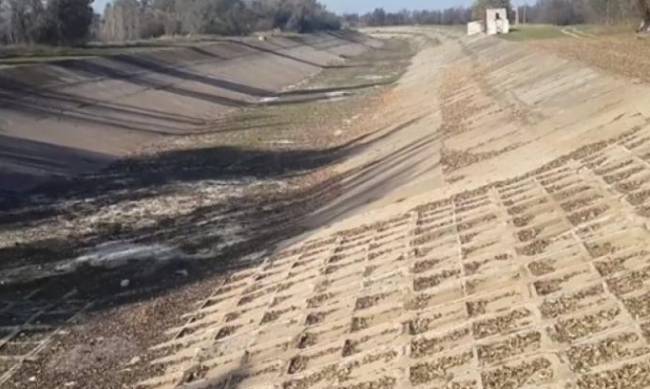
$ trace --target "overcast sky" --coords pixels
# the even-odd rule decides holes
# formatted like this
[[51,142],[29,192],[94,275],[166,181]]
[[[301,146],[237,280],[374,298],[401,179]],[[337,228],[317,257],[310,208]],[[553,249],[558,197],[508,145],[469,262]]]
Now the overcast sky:
[[[329,9],[338,13],[349,12],[357,12],[362,13],[373,10],[374,8],[381,7],[391,11],[397,11],[405,8],[412,9],[442,9],[452,6],[472,4],[472,0],[321,0],[322,3],[326,4]],[[94,6],[97,12],[103,12],[105,4],[111,0],[94,0]],[[514,3],[517,4],[516,0]]]

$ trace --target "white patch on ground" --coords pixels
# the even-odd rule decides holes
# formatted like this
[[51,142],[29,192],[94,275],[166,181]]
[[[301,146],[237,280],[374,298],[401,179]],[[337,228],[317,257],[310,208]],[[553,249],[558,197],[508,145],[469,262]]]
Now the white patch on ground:
[[338,97],[336,98],[331,98],[326,100],[325,102],[328,103],[332,103],[345,100],[349,97]]
[[94,250],[73,260],[73,266],[77,266],[86,264],[95,267],[99,267],[111,269],[126,265],[130,261],[154,260],[158,262],[165,262],[174,259],[188,259],[188,256],[184,254],[176,248],[160,244],[147,245],[116,241],[117,242],[109,242],[98,245]]
[[115,241],[99,244],[84,254],[75,258],[60,261],[46,265],[29,265],[11,269],[0,272],[0,285],[8,285],[29,282],[54,276],[69,274],[84,266],[105,269],[114,269],[125,266],[134,261],[145,261],[150,264],[163,264],[170,261],[187,261],[207,259],[213,258],[226,248],[245,241],[245,229],[239,225],[232,223],[221,228],[215,229],[216,235],[222,242],[214,245],[213,247],[198,254],[188,254],[176,247],[160,243],[148,244],[141,244],[125,241]]
[[276,145],[290,145],[295,144],[295,142],[291,140],[285,139],[281,139],[283,140],[275,140],[266,142],[267,144]]
[[352,96],[352,93],[347,91],[332,91],[334,92],[329,92],[324,94],[325,98],[325,102],[335,102],[344,100]]
[[259,103],[264,104],[266,104],[274,102],[280,99],[278,98],[280,97],[264,97],[259,100]]
[[[243,177],[233,181],[215,180],[205,180],[194,183],[173,184],[157,188],[156,195],[137,200],[126,200],[100,208],[96,213],[63,220],[57,216],[47,219],[36,225],[0,231],[0,248],[37,241],[46,235],[54,239],[75,239],[80,235],[97,233],[107,224],[118,224],[135,229],[154,226],[165,218],[176,218],[190,215],[198,209],[234,202],[251,191],[280,190],[286,189],[289,184],[281,179],[263,180],[252,177]],[[173,260],[197,260],[215,258],[227,247],[247,241],[248,228],[239,222],[239,218],[249,216],[254,210],[239,211],[207,215],[196,225],[204,228],[203,239],[214,238],[214,244],[199,252],[191,255],[180,250],[177,239],[166,239],[148,244],[137,244],[132,241],[112,241],[98,245],[86,251],[81,255],[42,265],[19,266],[0,272],[0,285],[6,285],[31,281],[74,272],[81,266],[90,266],[102,268],[114,268],[126,265],[132,261],[147,261],[158,263]],[[76,200],[60,204],[64,208],[72,208],[85,200]],[[147,238],[148,234],[134,236],[141,239]]]
[[386,77],[382,75],[361,75],[357,77],[357,78],[370,81],[376,81],[385,79]]

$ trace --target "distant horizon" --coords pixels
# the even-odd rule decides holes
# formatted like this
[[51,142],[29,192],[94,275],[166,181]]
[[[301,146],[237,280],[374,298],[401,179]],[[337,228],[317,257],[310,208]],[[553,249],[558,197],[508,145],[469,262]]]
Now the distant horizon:
[[[320,2],[326,5],[329,10],[338,14],[351,13],[358,13],[363,14],[372,11],[377,8],[382,8],[390,12],[396,12],[404,9],[411,10],[439,10],[452,7],[465,6],[470,6],[474,0],[403,0],[399,1],[393,0],[357,0],[353,1],[347,0],[320,0]],[[94,0],[93,7],[96,13],[103,13],[106,4],[113,0]],[[519,5],[531,3],[534,0],[515,0],[512,5]]]
[[439,0],[435,1],[429,0],[404,0],[400,1],[392,0],[357,0],[353,1],[345,0],[321,0],[321,3],[325,4],[328,9],[339,14],[350,13],[356,13],[363,14],[372,11],[377,8],[382,8],[389,12],[397,12],[404,9],[411,10],[437,10],[461,6],[470,6],[474,0]]

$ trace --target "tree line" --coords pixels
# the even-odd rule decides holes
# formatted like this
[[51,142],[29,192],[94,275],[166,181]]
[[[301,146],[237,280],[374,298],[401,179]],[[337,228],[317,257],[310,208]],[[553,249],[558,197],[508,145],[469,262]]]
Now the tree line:
[[344,22],[350,26],[387,26],[410,25],[416,24],[425,25],[449,25],[464,24],[472,20],[472,8],[462,7],[453,7],[442,10],[404,10],[397,12],[388,12],[381,8],[377,8],[373,11],[365,14],[347,14],[343,15]]
[[637,22],[643,19],[641,5],[645,0],[636,1],[632,0],[539,0],[533,5],[521,7],[520,14],[522,18],[525,16],[527,22],[538,23],[547,23],[563,25],[589,23],[602,24],[613,24],[625,22]]
[[101,35],[104,40],[117,41],[152,38],[164,35],[185,34],[243,35],[255,31],[266,31],[276,29],[303,33],[321,30],[335,30],[341,27],[341,20],[316,0],[255,0],[251,1],[237,0],[116,0],[108,5],[104,13]]
[[[60,45],[81,44],[89,39],[100,39],[106,41],[126,41],[159,37],[163,35],[194,34],[244,35],[254,31],[266,31],[276,29],[303,33],[321,30],[339,29],[343,24],[347,26],[435,25],[464,24],[472,20],[479,20],[484,17],[486,8],[493,7],[512,9],[511,0],[476,0],[472,7],[458,7],[441,10],[429,10],[389,12],[379,8],[365,14],[347,14],[341,18],[329,11],[317,0],[115,0],[107,6],[102,15],[95,15],[91,6],[94,0],[0,0],[0,44],[42,43]],[[535,4],[518,7],[520,19],[532,23],[546,23],[562,25],[586,23],[602,23],[609,24],[643,20],[640,30],[650,31],[650,0],[538,0]]]
[[[650,30],[650,0],[538,0],[535,4],[518,7],[519,20],[531,23],[540,23],[562,25],[587,23],[606,24],[612,24],[624,22],[637,22],[642,19],[641,30]],[[419,24],[424,25],[445,25],[464,24],[470,21],[484,19],[486,8],[505,8],[509,11],[510,19],[514,19],[514,10],[510,0],[476,0],[472,7],[459,7],[433,11],[424,10],[420,11],[403,10],[399,12],[387,12],[382,7],[365,14],[348,14],[343,16],[346,23],[353,26],[386,26]]]
[[193,34],[243,35],[255,31],[266,31],[276,29],[303,33],[321,30],[335,30],[341,28],[341,21],[339,17],[325,8],[318,0],[114,0],[107,5],[102,15],[95,15],[91,6],[94,0],[0,0],[0,44],[24,44],[39,43],[63,45],[78,44],[93,38],[108,41],[126,41],[159,37],[163,35]]
[[91,5],[93,0],[49,0],[45,2],[41,0],[0,0],[0,43],[11,44],[28,43],[71,44],[83,41],[88,34],[94,15]]

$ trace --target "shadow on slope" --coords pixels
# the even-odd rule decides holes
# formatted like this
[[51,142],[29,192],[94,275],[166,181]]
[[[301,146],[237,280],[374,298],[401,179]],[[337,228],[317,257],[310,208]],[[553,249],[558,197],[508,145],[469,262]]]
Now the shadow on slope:
[[41,177],[64,177],[70,174],[70,166],[74,166],[75,174],[89,173],[115,159],[104,154],[30,140],[12,137],[0,134],[0,181],[3,185],[0,189],[0,208],[2,203],[2,198],[8,198],[12,195],[8,192],[3,194],[2,188],[12,188],[16,191],[28,188]]
[[[245,146],[198,146],[191,142],[187,148],[117,162],[104,171],[43,186],[28,196],[7,197],[0,205],[0,232],[10,243],[0,248],[0,327],[33,324],[55,328],[81,322],[74,316],[83,308],[97,317],[111,316],[115,309],[131,310],[135,306],[175,300],[179,307],[159,314],[166,322],[142,337],[151,341],[179,321],[186,302],[198,299],[196,290],[213,283],[237,269],[245,269],[274,254],[279,243],[299,236],[318,223],[327,223],[340,214],[349,212],[360,204],[353,199],[319,214],[315,212],[339,197],[342,192],[371,180],[375,187],[371,195],[381,196],[381,186],[391,187],[397,178],[379,173],[393,169],[408,173],[419,149],[433,140],[423,138],[391,155],[380,157],[343,174],[332,176],[326,168],[392,136],[423,117],[416,117],[372,135],[361,136],[337,147],[265,146],[258,142],[234,142]],[[253,115],[266,115],[268,111],[255,111],[243,121],[219,123],[217,131],[235,131],[258,125]],[[351,74],[326,79],[323,88],[335,85],[354,87],[351,82],[359,74],[350,69]],[[382,64],[373,72],[391,75],[397,68]],[[284,135],[264,136],[266,127],[252,136],[275,140]],[[310,96],[312,90],[293,92]],[[362,59],[371,62],[376,53]],[[117,325],[117,332],[124,330],[123,325]],[[407,60],[396,54],[396,61]],[[164,116],[165,112],[146,112]],[[268,117],[261,121],[268,127]]]
[[[391,155],[335,177],[309,179],[311,174],[396,133],[421,118],[414,118],[371,139],[367,134],[340,146],[321,150],[301,150],[269,151],[223,147],[168,152],[152,158],[120,162],[101,174],[72,180],[64,184],[44,187],[36,204],[27,200],[16,199],[6,202],[0,220],[5,230],[38,227],[47,218],[55,217],[62,222],[89,219],[119,203],[158,201],[170,191],[198,191],[192,211],[170,217],[160,217],[152,224],[136,227],[123,223],[116,214],[116,220],[96,224],[96,230],[86,232],[80,227],[76,238],[38,238],[30,242],[0,249],[0,270],[6,277],[0,292],[0,298],[9,299],[39,290],[33,299],[55,301],[76,288],[78,297],[86,301],[111,301],[113,296],[124,291],[119,281],[126,279],[147,298],[202,279],[256,263],[259,258],[240,259],[261,251],[272,252],[275,244],[305,232],[303,218],[338,196],[342,188],[361,184],[382,170],[399,166],[409,154],[424,146],[416,142]],[[273,191],[265,187],[249,189],[241,196],[235,196],[201,206],[201,186],[212,186],[211,190],[234,191],[260,179],[266,182],[275,179],[290,180],[307,177],[309,185]],[[74,262],[84,255],[117,248],[135,257],[122,263],[103,262],[96,267],[90,262]],[[178,276],[176,270],[183,270],[184,277]],[[428,144],[432,139],[422,139],[423,144]],[[105,305],[97,304],[94,309],[100,309]],[[71,204],[63,209],[60,204]]]

